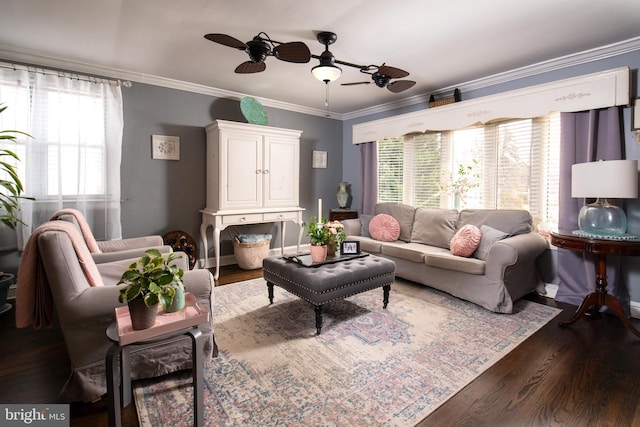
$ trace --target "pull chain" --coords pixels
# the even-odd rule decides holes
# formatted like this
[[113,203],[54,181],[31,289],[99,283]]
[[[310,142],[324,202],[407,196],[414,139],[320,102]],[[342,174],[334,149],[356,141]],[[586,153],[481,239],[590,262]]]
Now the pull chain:
[[329,90],[328,81],[325,81],[325,103],[326,117],[329,117],[328,107],[329,103],[328,99],[329,97]]

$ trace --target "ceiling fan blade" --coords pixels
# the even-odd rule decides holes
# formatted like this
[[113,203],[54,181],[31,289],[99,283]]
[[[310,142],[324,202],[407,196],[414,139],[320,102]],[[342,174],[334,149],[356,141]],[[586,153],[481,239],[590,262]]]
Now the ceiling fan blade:
[[365,81],[361,82],[356,82],[346,83],[340,84],[343,86],[351,86],[365,84],[369,84],[372,82],[368,81]]
[[232,37],[228,35],[223,34],[211,33],[204,36],[206,39],[223,45],[241,50],[247,49],[247,45],[239,40]]
[[283,43],[274,48],[273,51],[276,57],[277,58],[284,61],[296,63],[306,63],[310,61],[311,57],[311,53],[309,49],[305,43],[301,42],[290,42],[288,43]]
[[255,63],[250,61],[246,61],[235,68],[235,73],[244,74],[256,73],[264,71],[266,68],[266,63],[262,62]]
[[387,89],[392,92],[394,93],[398,93],[409,89],[415,85],[417,83],[414,81],[404,80],[400,80],[391,83],[387,85]]
[[410,74],[409,73],[401,69],[384,65],[383,65],[378,68],[379,73],[392,79],[402,78],[407,76]]

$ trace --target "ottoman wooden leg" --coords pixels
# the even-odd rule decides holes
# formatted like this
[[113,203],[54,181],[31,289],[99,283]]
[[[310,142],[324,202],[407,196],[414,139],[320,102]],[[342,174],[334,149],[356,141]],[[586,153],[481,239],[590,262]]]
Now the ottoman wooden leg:
[[388,304],[389,300],[390,288],[392,286],[388,285],[384,285],[386,286],[383,286],[383,308],[386,308]]
[[274,294],[274,289],[273,291],[274,285],[275,284],[268,282],[267,283],[268,291],[268,295],[270,302],[270,304],[273,304]]
[[316,323],[317,335],[319,335],[321,331],[323,321],[322,320],[322,316],[323,306],[321,305],[316,305],[315,307]]

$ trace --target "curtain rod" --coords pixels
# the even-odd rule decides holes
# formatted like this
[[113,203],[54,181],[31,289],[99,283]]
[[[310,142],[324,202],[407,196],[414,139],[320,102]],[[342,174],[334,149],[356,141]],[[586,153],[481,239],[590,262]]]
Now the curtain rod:
[[131,81],[121,80],[113,80],[96,77],[73,73],[62,71],[19,64],[3,62],[0,62],[0,67],[9,69],[26,71],[48,75],[52,75],[78,80],[111,85],[114,86],[123,86],[128,88],[132,86]]

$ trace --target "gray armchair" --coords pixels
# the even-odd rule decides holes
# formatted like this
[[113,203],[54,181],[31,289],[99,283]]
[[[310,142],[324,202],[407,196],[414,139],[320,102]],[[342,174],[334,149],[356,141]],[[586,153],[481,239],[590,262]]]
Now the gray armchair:
[[105,241],[96,241],[91,230],[88,225],[86,220],[80,211],[73,209],[63,209],[55,213],[50,220],[59,220],[66,221],[75,225],[84,237],[93,258],[96,263],[103,263],[132,258],[138,258],[142,256],[147,249],[154,248],[159,250],[163,253],[168,253],[172,251],[171,246],[165,244],[162,236],[156,235],[137,237],[124,239]]
[[[42,225],[46,230],[39,233],[34,232],[38,253],[55,307],[55,316],[60,323],[71,365],[71,376],[61,391],[61,400],[66,401],[92,401],[106,393],[105,364],[105,355],[111,345],[105,334],[106,329],[115,319],[114,308],[121,305],[118,301],[119,287],[115,285],[128,265],[136,261],[132,259],[94,265],[104,286],[91,286],[86,274],[87,268],[81,264],[80,259],[92,264],[92,259],[87,248],[76,242],[83,239],[78,235],[69,237],[76,228],[68,227],[70,231],[50,230],[46,228],[51,222]],[[131,346],[131,380],[160,376],[175,371],[191,368],[191,340],[184,335],[166,342]],[[176,261],[185,272],[183,279],[186,291],[193,293],[200,305],[209,311],[211,321],[199,326],[206,338],[204,349],[204,360],[208,362],[216,350],[213,332],[214,278],[207,269],[189,271],[187,254],[176,253],[181,257]],[[17,304],[21,304],[19,293]]]

